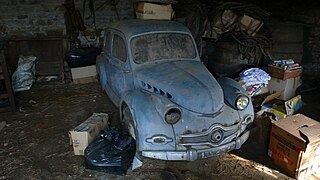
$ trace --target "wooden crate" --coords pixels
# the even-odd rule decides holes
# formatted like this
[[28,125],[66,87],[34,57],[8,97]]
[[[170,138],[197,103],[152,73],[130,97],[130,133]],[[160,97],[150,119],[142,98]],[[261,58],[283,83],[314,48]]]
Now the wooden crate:
[[286,71],[282,69],[272,66],[269,66],[268,69],[269,74],[273,77],[284,80],[291,78],[297,77],[298,76],[302,73],[303,69],[302,68],[300,69],[295,70],[291,71]]

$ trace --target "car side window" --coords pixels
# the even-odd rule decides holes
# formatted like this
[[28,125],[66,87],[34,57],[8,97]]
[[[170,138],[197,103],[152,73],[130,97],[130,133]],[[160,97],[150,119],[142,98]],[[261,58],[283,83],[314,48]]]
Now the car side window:
[[105,37],[105,41],[104,44],[105,42],[103,49],[104,52],[106,53],[110,53],[111,45],[111,33],[109,32],[107,32]]
[[126,62],[127,58],[127,55],[125,43],[123,39],[123,38],[118,35],[114,35],[112,51],[112,56],[118,59],[123,62]]

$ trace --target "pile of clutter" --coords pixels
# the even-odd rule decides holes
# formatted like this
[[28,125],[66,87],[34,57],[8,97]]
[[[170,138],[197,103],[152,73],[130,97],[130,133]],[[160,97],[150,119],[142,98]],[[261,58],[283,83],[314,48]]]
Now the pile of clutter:
[[243,88],[247,91],[248,95],[253,99],[253,103],[258,116],[261,116],[264,112],[268,112],[273,114],[275,121],[297,113],[302,106],[302,101],[300,95],[296,95],[296,90],[301,84],[300,75],[302,72],[302,68],[299,64],[294,62],[291,58],[287,60],[275,60],[268,65],[268,70],[264,70],[259,68],[253,68],[247,69],[243,71],[239,74],[240,78],[239,82]]
[[257,68],[250,68],[240,73],[240,78],[243,83],[241,84],[251,97],[252,97],[261,93],[265,92],[265,89],[262,88],[266,88],[268,84],[268,82],[271,78],[268,73],[267,74],[264,70]]
[[268,66],[271,66],[276,67],[281,69],[285,71],[293,71],[302,69],[302,66],[301,66],[297,63],[294,62],[294,60],[290,59],[286,60],[277,60],[273,61],[273,63]]
[[291,59],[286,59],[288,60],[276,60],[269,64],[268,70],[272,75],[272,76],[276,78],[285,80],[286,79],[293,78],[298,76],[302,73],[303,69],[298,63],[295,63],[295,61]]
[[[300,78],[302,71],[302,67],[291,59],[285,60],[275,60],[268,65],[268,72],[258,68],[248,69],[240,73],[240,79],[239,83],[247,90],[248,94],[252,97],[255,110],[255,123],[256,127],[252,132],[252,138],[257,142],[268,146],[268,155],[277,165],[286,170],[288,174],[299,179],[317,179],[320,175],[320,131],[320,123],[317,121],[299,113],[299,110],[302,106],[302,102],[301,95],[296,95],[297,88],[301,85]],[[266,89],[262,93],[261,87]]]

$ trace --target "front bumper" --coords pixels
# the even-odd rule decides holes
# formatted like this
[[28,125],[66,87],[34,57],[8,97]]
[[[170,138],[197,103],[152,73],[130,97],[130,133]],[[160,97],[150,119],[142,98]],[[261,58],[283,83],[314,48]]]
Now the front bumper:
[[235,139],[235,140],[223,145],[216,147],[205,149],[198,150],[194,149],[190,149],[185,151],[142,151],[142,156],[155,159],[168,160],[176,160],[189,161],[193,161],[199,159],[207,158],[217,156],[235,149],[239,149],[242,145],[248,138],[250,134],[250,131],[246,131],[245,133]]

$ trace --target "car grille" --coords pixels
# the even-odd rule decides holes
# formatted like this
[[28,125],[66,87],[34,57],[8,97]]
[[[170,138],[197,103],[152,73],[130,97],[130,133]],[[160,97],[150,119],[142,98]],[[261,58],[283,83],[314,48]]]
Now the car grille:
[[178,144],[182,146],[205,146],[216,147],[227,143],[231,141],[240,135],[240,124],[238,123],[232,126],[223,126],[219,124],[211,126],[209,129],[200,133],[188,134],[178,135],[179,137],[178,136],[179,141]]

